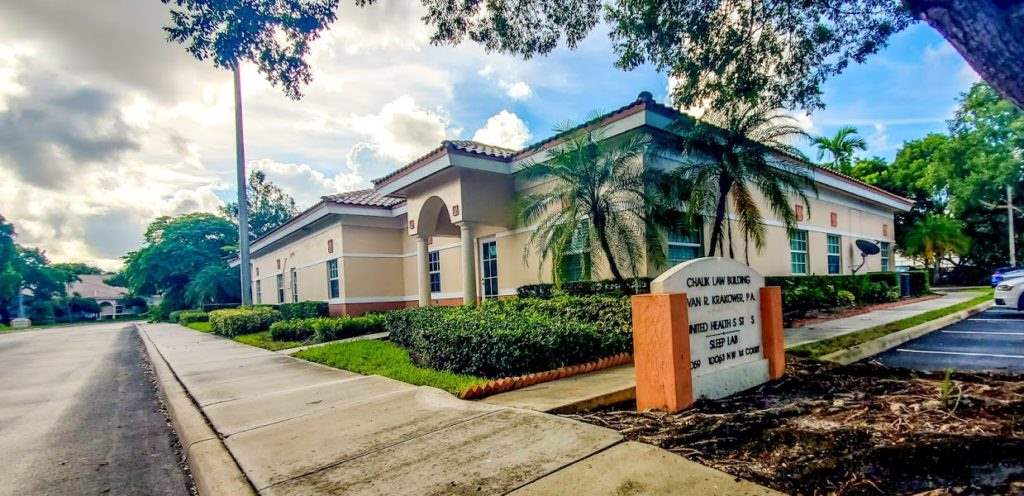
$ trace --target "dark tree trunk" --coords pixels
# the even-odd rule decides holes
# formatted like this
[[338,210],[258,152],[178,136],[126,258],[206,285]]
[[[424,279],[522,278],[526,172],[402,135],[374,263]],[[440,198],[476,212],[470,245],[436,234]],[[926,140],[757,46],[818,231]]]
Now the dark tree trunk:
[[940,33],[964,58],[976,72],[998,92],[1024,110],[1024,2],[1017,0],[904,0],[905,4],[915,17],[925,21]]
[[723,232],[723,223],[725,219],[725,214],[727,199],[727,194],[731,187],[731,180],[727,179],[722,179],[719,186],[720,191],[716,207],[714,222],[710,242],[711,249],[708,256],[712,257],[716,255],[715,251],[717,246],[719,252],[723,252],[722,243],[724,237]]
[[598,239],[607,261],[613,277],[622,289],[625,294],[631,294],[630,286],[622,275],[619,269],[609,242],[607,237],[606,226],[606,222],[603,216],[599,214],[594,216],[594,226],[597,232]]

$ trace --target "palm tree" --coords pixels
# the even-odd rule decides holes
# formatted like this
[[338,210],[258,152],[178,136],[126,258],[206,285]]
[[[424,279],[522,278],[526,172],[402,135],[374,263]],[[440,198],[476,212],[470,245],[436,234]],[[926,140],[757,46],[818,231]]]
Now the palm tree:
[[939,268],[942,259],[954,254],[963,254],[968,251],[971,239],[964,234],[962,224],[956,220],[944,215],[934,214],[929,214],[917,221],[906,235],[904,242],[903,253],[913,257],[921,257],[927,265],[934,266],[933,284],[937,284],[939,280]]
[[663,178],[674,185],[680,207],[686,211],[692,226],[706,219],[713,220],[708,255],[724,254],[724,239],[727,230],[729,239],[729,257],[735,258],[732,240],[732,221],[727,219],[735,218],[746,248],[752,240],[758,252],[765,246],[765,229],[762,212],[754,193],[760,192],[767,207],[790,230],[795,229],[797,218],[791,203],[794,195],[810,207],[805,191],[816,191],[802,154],[791,143],[793,138],[806,135],[792,118],[764,105],[738,105],[731,108],[710,111],[699,121],[680,120],[674,127],[680,138],[671,140],[666,151],[683,155],[683,163],[667,172]]
[[821,162],[828,153],[831,157],[831,161],[821,164],[830,169],[848,175],[852,172],[853,156],[856,150],[866,150],[867,144],[865,140],[858,135],[858,130],[852,126],[843,126],[832,137],[820,136],[812,138],[811,143],[819,148],[818,158]]
[[650,137],[641,132],[606,140],[597,129],[573,129],[567,124],[556,131],[569,133],[559,147],[550,152],[544,161],[527,165],[519,174],[526,181],[552,179],[551,186],[541,186],[541,191],[520,196],[516,202],[516,217],[522,225],[536,225],[524,250],[524,262],[532,249],[541,256],[541,266],[548,260],[552,261],[553,277],[556,283],[561,283],[563,262],[574,248],[589,249],[591,253],[604,253],[603,261],[614,279],[627,292],[631,291],[623,270],[636,277],[639,263],[645,253],[652,264],[664,259],[664,248],[659,244],[647,243],[649,234],[654,232],[650,220],[646,191],[648,183],[643,160],[651,144]]

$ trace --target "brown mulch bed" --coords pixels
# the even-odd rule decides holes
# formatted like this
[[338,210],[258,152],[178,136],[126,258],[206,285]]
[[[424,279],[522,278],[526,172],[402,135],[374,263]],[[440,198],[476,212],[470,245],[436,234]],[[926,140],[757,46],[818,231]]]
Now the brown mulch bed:
[[791,328],[806,326],[837,319],[861,315],[872,311],[888,309],[910,304],[934,299],[942,297],[944,295],[935,294],[911,298],[889,303],[883,303],[836,310],[811,317],[805,317],[791,320],[786,322],[786,327]]
[[841,495],[914,494],[938,490],[928,494],[1024,494],[1024,377],[955,373],[948,382],[942,374],[920,374],[863,363],[844,367],[790,357],[786,378],[720,401],[699,401],[693,408],[676,414],[652,412],[636,413],[632,404],[568,417],[618,430],[628,439],[656,445],[715,468],[790,494],[834,494]]

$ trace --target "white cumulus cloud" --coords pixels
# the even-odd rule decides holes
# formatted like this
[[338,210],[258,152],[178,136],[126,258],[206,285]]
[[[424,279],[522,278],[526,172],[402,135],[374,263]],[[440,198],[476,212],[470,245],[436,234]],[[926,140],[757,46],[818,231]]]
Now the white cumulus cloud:
[[516,114],[503,109],[499,113],[488,118],[484,126],[474,133],[472,140],[488,144],[514,149],[523,148],[532,136],[526,125]]

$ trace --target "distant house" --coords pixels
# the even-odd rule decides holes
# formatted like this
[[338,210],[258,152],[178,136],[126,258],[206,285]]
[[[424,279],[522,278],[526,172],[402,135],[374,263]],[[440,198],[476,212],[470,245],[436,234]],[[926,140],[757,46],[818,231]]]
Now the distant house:
[[136,314],[141,310],[137,307],[124,307],[122,299],[130,294],[127,288],[108,285],[103,280],[110,278],[113,274],[87,274],[79,276],[80,280],[69,284],[68,294],[82,297],[95,299],[100,306],[99,318],[113,318],[126,314]]

